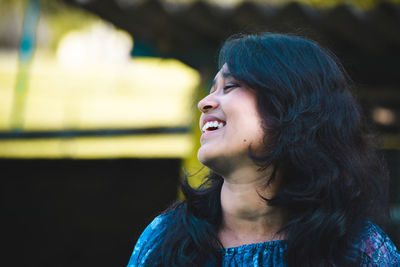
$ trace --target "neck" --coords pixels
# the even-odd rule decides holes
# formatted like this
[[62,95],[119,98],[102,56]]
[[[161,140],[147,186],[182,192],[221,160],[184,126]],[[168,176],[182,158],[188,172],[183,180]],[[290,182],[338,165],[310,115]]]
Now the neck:
[[219,234],[220,239],[224,247],[241,246],[239,245],[282,239],[281,235],[275,234],[282,226],[284,222],[284,212],[281,208],[270,206],[262,198],[270,198],[273,196],[277,186],[274,182],[266,187],[266,182],[271,173],[272,168],[269,168],[263,172],[255,171],[249,174],[249,170],[232,173],[229,177],[224,177],[224,182],[221,192],[222,222]]

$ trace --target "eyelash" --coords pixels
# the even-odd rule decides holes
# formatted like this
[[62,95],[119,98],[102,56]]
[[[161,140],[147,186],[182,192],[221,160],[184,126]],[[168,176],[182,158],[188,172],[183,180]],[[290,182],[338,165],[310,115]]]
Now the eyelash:
[[224,91],[234,88],[239,87],[239,84],[236,84],[230,83],[226,85],[225,86],[223,89]]
[[[240,84],[234,83],[228,83],[223,89],[223,91],[225,91],[235,88],[240,87]],[[210,90],[209,94],[213,93],[215,91]]]

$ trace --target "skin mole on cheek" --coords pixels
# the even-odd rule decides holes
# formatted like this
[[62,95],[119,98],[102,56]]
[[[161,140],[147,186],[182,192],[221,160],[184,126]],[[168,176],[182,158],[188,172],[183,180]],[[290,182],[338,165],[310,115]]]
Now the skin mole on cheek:
[[246,142],[248,140],[244,139],[243,138],[243,142]]

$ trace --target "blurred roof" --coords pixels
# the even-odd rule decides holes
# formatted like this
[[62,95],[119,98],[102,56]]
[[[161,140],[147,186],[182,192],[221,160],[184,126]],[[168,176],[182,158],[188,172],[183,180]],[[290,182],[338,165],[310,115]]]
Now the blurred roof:
[[382,2],[372,9],[362,11],[353,6],[345,5],[340,5],[327,9],[317,9],[295,2],[275,6],[252,2],[242,2],[236,5],[227,5],[223,6],[204,1],[174,2],[163,0],[134,1],[108,0],[62,0],[66,2],[78,6],[98,15],[102,18],[127,31],[135,38],[135,45],[142,46],[154,47],[159,56],[174,57],[193,67],[200,69],[209,68],[216,65],[216,54],[223,41],[233,33],[244,32],[264,31],[297,33],[311,38],[330,48],[343,60],[346,67],[350,68],[351,75],[358,81],[372,85],[395,85],[400,83],[398,64],[400,60],[400,4]]

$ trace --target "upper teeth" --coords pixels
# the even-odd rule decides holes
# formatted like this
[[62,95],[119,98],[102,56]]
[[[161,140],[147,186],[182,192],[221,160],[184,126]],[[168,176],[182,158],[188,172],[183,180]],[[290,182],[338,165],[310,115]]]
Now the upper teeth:
[[207,129],[212,127],[217,128],[219,129],[223,127],[225,125],[221,122],[215,121],[209,121],[207,122],[206,122],[202,128],[202,132],[205,132]]

